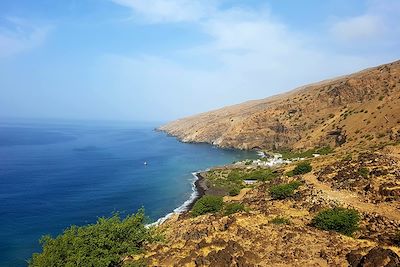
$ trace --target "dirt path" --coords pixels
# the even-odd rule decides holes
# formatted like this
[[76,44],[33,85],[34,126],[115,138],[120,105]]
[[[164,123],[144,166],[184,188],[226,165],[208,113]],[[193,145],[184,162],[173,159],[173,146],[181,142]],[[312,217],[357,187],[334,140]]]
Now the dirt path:
[[387,203],[383,203],[375,204],[363,202],[357,194],[353,192],[342,190],[338,191],[333,189],[327,184],[318,181],[315,175],[309,173],[304,176],[305,180],[310,183],[318,190],[320,190],[324,193],[330,198],[349,205],[353,207],[362,212],[375,213],[379,214],[392,220],[400,221],[400,210],[393,206]]

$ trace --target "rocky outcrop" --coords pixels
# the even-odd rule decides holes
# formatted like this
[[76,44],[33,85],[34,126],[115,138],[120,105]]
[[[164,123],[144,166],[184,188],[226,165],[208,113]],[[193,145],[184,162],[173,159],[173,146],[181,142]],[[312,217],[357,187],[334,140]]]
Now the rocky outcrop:
[[366,201],[374,203],[383,202],[390,202],[400,200],[400,166],[395,158],[377,153],[365,152],[367,153],[361,153],[356,159],[345,159],[334,163],[320,170],[317,175],[317,179],[322,182],[329,182],[335,189],[347,189],[364,196]]
[[346,255],[346,257],[351,267],[396,267],[400,266],[400,257],[396,253],[391,250],[380,247],[376,247],[372,249],[364,256],[357,251],[353,251]]

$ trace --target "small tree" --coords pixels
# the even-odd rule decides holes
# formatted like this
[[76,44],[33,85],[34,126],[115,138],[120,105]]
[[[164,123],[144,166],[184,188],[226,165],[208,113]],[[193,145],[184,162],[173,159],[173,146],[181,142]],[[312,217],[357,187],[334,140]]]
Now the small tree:
[[276,185],[271,187],[269,191],[273,199],[284,199],[293,195],[294,191],[301,185],[301,182],[299,181],[294,181],[287,184],[282,184]]
[[223,198],[219,196],[215,196],[207,195],[201,198],[196,202],[191,211],[192,216],[197,216],[202,215],[208,213],[213,213],[217,212],[221,210],[223,206]]
[[335,207],[337,208],[329,209],[320,212],[313,218],[312,223],[315,227],[325,230],[329,230],[334,231],[350,236],[358,229],[358,224],[360,220],[360,217],[358,213],[355,209],[350,209]]
[[230,203],[226,205],[224,209],[225,210],[224,214],[226,215],[230,215],[241,211],[245,211],[246,210],[243,204],[239,203]]
[[29,262],[29,267],[56,266],[100,266],[98,267],[118,266],[121,262],[122,257],[140,253],[143,249],[145,243],[155,240],[151,230],[145,226],[145,219],[144,210],[142,209],[135,214],[129,216],[122,220],[117,213],[110,218],[100,218],[97,223],[84,226],[72,226],[55,238],[48,236],[43,237],[40,241],[43,247],[42,252],[33,254],[32,258]]
[[297,165],[294,169],[293,172],[294,175],[306,174],[305,173],[311,172],[312,168],[311,164],[308,162],[302,162],[298,164]]
[[241,190],[238,186],[236,186],[232,187],[229,191],[229,195],[231,196],[234,196],[239,195],[239,194]]

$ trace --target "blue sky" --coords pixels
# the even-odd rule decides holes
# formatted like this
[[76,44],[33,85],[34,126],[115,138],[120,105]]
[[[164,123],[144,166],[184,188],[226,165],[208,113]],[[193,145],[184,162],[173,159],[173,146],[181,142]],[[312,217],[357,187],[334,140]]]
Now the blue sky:
[[400,59],[400,1],[394,0],[315,0],[303,1],[281,0],[268,1],[254,0],[117,0],[2,0],[0,4],[0,117],[15,117],[165,121],[252,99],[262,98],[288,90],[304,84],[348,73],[372,66]]

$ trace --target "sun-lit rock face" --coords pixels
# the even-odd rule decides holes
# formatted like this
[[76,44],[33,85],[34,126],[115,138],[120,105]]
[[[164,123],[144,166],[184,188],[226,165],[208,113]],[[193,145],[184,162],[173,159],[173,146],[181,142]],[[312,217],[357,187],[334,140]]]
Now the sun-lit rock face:
[[262,148],[267,149],[298,148],[305,148],[328,144],[332,146],[365,146],[365,144],[377,144],[385,142],[400,140],[400,60],[392,63],[365,70],[354,74],[301,87],[285,94],[275,96],[260,100],[251,101],[175,121],[161,127],[159,129],[177,137],[184,142],[205,142],[222,147],[232,147],[242,149]]

